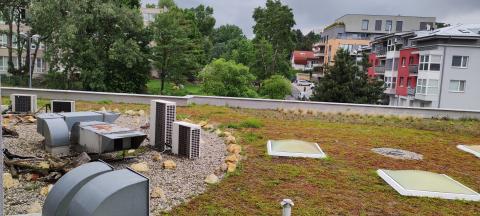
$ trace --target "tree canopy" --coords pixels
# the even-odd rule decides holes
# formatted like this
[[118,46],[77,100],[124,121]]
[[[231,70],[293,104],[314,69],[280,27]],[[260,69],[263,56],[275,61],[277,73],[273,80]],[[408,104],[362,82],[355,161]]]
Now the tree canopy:
[[336,54],[335,59],[335,64],[327,69],[325,77],[320,80],[313,93],[311,100],[329,102],[351,103],[374,104],[378,103],[383,97],[383,90],[384,92],[383,82],[376,79],[369,79],[365,70],[361,70],[360,68],[368,68],[368,58],[364,57],[365,60],[360,63],[360,67],[350,55],[348,51],[341,49],[339,49]]
[[292,87],[290,81],[284,77],[280,75],[274,75],[268,79],[264,80],[260,89],[260,94],[271,99],[285,99],[285,96],[290,95],[292,91]]

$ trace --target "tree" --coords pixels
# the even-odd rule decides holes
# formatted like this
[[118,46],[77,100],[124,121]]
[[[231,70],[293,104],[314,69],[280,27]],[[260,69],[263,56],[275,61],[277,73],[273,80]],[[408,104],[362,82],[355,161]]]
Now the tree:
[[219,96],[240,97],[256,97],[257,95],[254,88],[253,84],[252,84],[255,79],[254,75],[250,73],[249,68],[241,64],[238,64],[233,61],[228,61],[224,59],[217,59],[208,65],[202,70],[200,74],[200,78],[202,81],[202,89],[206,94]]
[[151,25],[151,29],[155,45],[152,49],[152,58],[154,62],[154,65],[159,71],[161,86],[161,94],[163,94],[166,79],[179,83],[191,76],[192,71],[196,71],[199,67],[198,60],[203,55],[203,51],[198,42],[199,38],[201,38],[198,34],[198,30],[193,20],[188,17],[188,13],[182,9],[172,8],[167,12],[159,14]]
[[336,54],[335,59],[335,64],[331,67],[327,68],[327,71],[325,77],[321,79],[317,86],[315,87],[313,96],[312,96],[311,100],[329,102],[374,104],[379,102],[379,100],[383,98],[383,90],[384,92],[383,82],[375,79],[369,79],[365,70],[359,68],[368,68],[368,58],[360,63],[361,67],[358,66],[352,58],[347,50],[339,49]]
[[271,99],[284,99],[286,95],[290,95],[292,90],[291,84],[289,80],[282,76],[278,75],[274,75],[268,79],[264,80],[260,89],[260,94],[267,97]]
[[293,31],[295,36],[295,50],[304,50],[302,51],[312,50],[312,48],[313,44],[319,41],[320,41],[320,35],[316,34],[312,31],[310,31],[307,35],[303,35],[302,31],[298,29]]
[[168,8],[166,9],[176,8],[177,6],[174,0],[159,0],[158,6],[160,7],[158,8]]
[[[285,71],[289,71],[288,57],[294,47],[292,28],[295,24],[294,16],[291,8],[285,5],[282,5],[281,1],[277,0],[267,0],[265,8],[258,7],[254,10],[253,17],[256,23],[254,27],[255,39],[256,47],[265,47],[265,40],[271,45],[271,54],[268,61],[271,65],[270,72],[264,71],[262,72],[270,73],[260,76],[267,79],[271,74],[277,74],[288,73]],[[266,57],[266,54],[261,54],[265,57]]]
[[[211,59],[220,58],[224,58],[230,60],[232,53],[235,49],[239,48],[246,38],[243,33],[243,32],[238,26],[232,25],[226,24],[228,25],[223,25],[213,30],[211,38],[212,38],[213,47],[211,53]],[[249,65],[249,61],[248,63],[236,61],[236,62],[241,63],[245,65]]]
[[289,54],[285,52],[277,52],[276,54],[273,45],[264,39],[256,39],[254,42],[254,61],[251,66],[252,72],[256,75],[258,80],[261,81],[270,77],[277,74],[282,75],[288,78],[292,78],[292,71],[289,62],[285,60]]
[[36,0],[32,5],[32,20],[36,20],[34,27],[41,33],[45,34],[48,47],[46,55],[50,67],[50,71],[63,73],[65,82],[63,88],[71,88],[75,79],[75,73],[79,72],[82,83],[82,88],[86,90],[97,91],[130,92],[140,93],[144,91],[149,78],[148,46],[150,41],[143,27],[143,21],[137,8],[125,7],[125,1],[113,0],[68,1],[56,0]]

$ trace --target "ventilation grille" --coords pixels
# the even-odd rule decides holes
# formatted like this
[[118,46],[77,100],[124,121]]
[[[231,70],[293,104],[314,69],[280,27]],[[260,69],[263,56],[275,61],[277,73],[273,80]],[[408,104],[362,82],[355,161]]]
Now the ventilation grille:
[[165,149],[165,104],[161,103],[156,103],[156,113],[155,118],[156,116],[155,123],[155,141],[154,146],[158,148],[159,148],[160,151],[164,151]]
[[200,156],[200,129],[193,129],[191,132],[191,138],[190,143],[191,145],[189,149],[190,150],[189,154],[189,158],[199,158]]
[[52,101],[52,112],[56,113],[63,112],[72,112],[72,102],[64,101]]
[[175,121],[176,111],[176,106],[174,105],[169,105],[167,106],[166,125],[166,143],[170,145],[172,144],[172,138],[173,122]]
[[13,111],[18,112],[33,112],[31,109],[32,105],[31,102],[31,96],[14,96],[15,110]]
[[188,156],[190,143],[190,128],[182,125],[179,125],[179,132],[178,137],[179,135],[178,146],[178,154],[182,156]]

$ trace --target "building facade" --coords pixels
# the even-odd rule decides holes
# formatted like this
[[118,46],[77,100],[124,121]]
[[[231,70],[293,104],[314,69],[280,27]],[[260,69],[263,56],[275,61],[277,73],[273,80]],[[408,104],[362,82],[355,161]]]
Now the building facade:
[[371,40],[379,36],[395,32],[413,31],[426,29],[434,26],[436,22],[436,18],[432,17],[400,16],[376,15],[354,14],[347,14],[335,20],[335,22],[324,29],[322,35],[322,43],[326,45],[325,64],[333,64],[336,52],[341,48],[350,51],[352,55],[355,55],[355,51],[369,45]]
[[480,86],[476,84],[480,82],[480,49],[480,25],[470,24],[472,25],[457,25],[429,31],[421,31],[391,34],[375,39],[372,43],[372,53],[369,58],[373,66],[368,70],[369,76],[374,76],[384,80],[387,88],[385,92],[389,97],[389,105],[399,106],[480,110]]
[[319,58],[315,56],[314,52],[312,51],[294,51],[292,54],[291,61],[291,65],[294,70],[303,71],[303,72],[310,71],[314,72],[316,69],[317,71],[320,66]]

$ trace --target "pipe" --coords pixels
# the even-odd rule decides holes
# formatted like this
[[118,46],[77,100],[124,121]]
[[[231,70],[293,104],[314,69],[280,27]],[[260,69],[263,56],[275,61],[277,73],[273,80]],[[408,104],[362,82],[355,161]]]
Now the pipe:
[[290,199],[282,199],[284,200],[280,203],[283,208],[282,212],[282,216],[291,216],[291,212],[292,208],[294,205],[293,201]]

